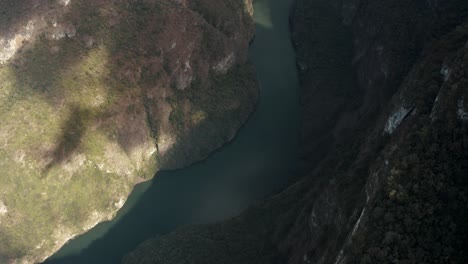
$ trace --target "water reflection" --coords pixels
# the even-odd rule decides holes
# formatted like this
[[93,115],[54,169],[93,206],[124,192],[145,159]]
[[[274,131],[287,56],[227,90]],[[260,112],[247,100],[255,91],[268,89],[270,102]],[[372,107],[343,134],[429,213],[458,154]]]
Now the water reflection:
[[254,10],[255,12],[254,17],[254,21],[258,27],[259,26],[260,26],[264,28],[271,29],[273,26],[273,22],[271,18],[271,11],[269,3],[266,1],[257,1],[254,5]]

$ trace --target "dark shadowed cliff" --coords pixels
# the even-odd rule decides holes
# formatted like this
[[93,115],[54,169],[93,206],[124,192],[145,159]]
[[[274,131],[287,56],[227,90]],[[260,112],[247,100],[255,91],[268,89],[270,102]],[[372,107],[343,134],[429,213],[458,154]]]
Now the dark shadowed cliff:
[[300,178],[282,191],[237,217],[214,225],[185,227],[171,234],[147,241],[124,259],[123,263],[312,263],[466,263],[468,259],[467,245],[468,121],[468,2],[460,0],[444,1],[357,0],[348,1],[297,0],[291,15],[292,39],[296,48],[302,88],[303,121],[301,138],[305,170]]

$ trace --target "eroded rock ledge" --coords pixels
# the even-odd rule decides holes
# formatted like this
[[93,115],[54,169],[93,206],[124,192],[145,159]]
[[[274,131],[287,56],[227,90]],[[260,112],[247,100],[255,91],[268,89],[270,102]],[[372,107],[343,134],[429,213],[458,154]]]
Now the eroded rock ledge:
[[72,0],[43,1],[23,0],[0,2],[0,105],[0,165],[2,172],[0,179],[0,261],[8,263],[30,263],[43,260],[74,236],[84,232],[100,222],[111,218],[124,203],[133,186],[138,182],[150,179],[158,170],[183,167],[204,158],[212,151],[231,139],[256,104],[258,89],[253,68],[247,60],[248,43],[253,36],[252,7],[250,1],[167,0],[150,1]]

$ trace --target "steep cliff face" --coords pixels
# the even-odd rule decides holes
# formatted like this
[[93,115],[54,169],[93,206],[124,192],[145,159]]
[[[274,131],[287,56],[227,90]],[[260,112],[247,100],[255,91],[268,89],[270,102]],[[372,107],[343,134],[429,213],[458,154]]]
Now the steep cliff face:
[[468,45],[468,24],[464,23],[447,35],[436,41],[424,51],[403,82],[400,88],[390,101],[387,113],[378,123],[377,129],[388,135],[383,148],[378,154],[377,160],[372,163],[366,183],[366,205],[362,208],[360,216],[346,242],[338,259],[342,263],[373,263],[377,262],[390,263],[397,261],[405,263],[435,262],[464,263],[468,258],[466,251],[468,225],[466,221],[468,215],[466,211],[468,175],[467,159],[468,155],[467,128],[464,99],[468,91],[466,87]]
[[89,229],[99,222],[111,218],[123,204],[135,183],[152,178],[157,170],[183,167],[204,158],[212,151],[231,139],[255,106],[258,91],[254,70],[247,60],[247,46],[253,36],[252,10],[251,1],[166,0],[162,1],[106,1],[68,0],[46,1],[24,0],[20,1],[0,1],[0,156],[0,263],[29,263],[42,260],[58,249],[70,238]]
[[[325,118],[331,124],[326,136],[333,138],[327,144],[328,157],[318,162],[314,171],[300,184],[320,186],[308,191],[307,202],[299,209],[303,218],[294,224],[280,250],[288,254],[291,263],[333,263],[389,263],[397,261],[412,263],[450,260],[461,264],[465,258],[459,234],[466,234],[466,227],[462,220],[465,213],[447,209],[449,204],[461,207],[466,195],[463,164],[467,151],[460,145],[457,153],[453,158],[444,157],[444,148],[461,142],[465,124],[444,118],[445,125],[435,125],[429,118],[438,90],[445,85],[447,64],[455,54],[465,52],[466,35],[463,31],[468,9],[468,4],[463,1],[436,3],[420,1],[409,3],[398,1],[357,1],[353,3],[325,3],[321,1],[298,1],[293,21],[299,58],[309,65],[316,65],[314,48],[321,45],[342,47],[342,42],[330,37],[308,33],[307,29],[333,26],[336,32],[352,33],[353,60],[339,61],[338,65],[354,70],[354,84],[341,84],[346,96],[330,96],[336,103],[331,109],[343,107]],[[336,80],[330,79],[331,85],[316,86],[317,79],[305,69],[301,74],[306,96],[310,98],[304,105],[314,105],[323,93],[336,92],[327,88],[336,86]],[[445,101],[445,115],[456,113],[457,103],[450,99]],[[315,16],[311,9],[328,10],[334,19],[322,12]],[[306,147],[313,153],[317,143],[314,138]],[[327,113],[331,108],[315,108],[314,113]],[[436,137],[440,149],[429,151]],[[309,124],[313,133],[321,123]],[[451,201],[444,200],[442,193],[450,193]],[[370,217],[376,207],[379,217]],[[464,68],[464,62],[458,61],[458,67]],[[302,234],[306,227],[311,233]],[[303,137],[310,139],[310,132]],[[412,190],[414,183],[419,190]],[[333,61],[334,55],[326,57]],[[437,243],[440,238],[446,243]],[[332,69],[324,72],[333,74]]]
[[[303,158],[308,165],[303,177],[281,192],[236,218],[220,224],[179,230],[170,235],[147,242],[127,257],[123,263],[202,263],[463,263],[468,260],[466,248],[468,234],[466,205],[467,199],[468,170],[467,111],[468,1],[427,1],[369,0],[341,1],[297,0],[292,13],[293,40],[297,49],[298,63],[303,90],[303,128],[301,138],[303,145]],[[178,240],[178,252],[190,252],[189,257],[182,254],[174,256],[168,246]],[[216,245],[206,244],[205,248],[197,245],[197,241],[216,241]],[[216,248],[216,254],[206,253],[207,248]],[[246,242],[243,246],[240,242],[242,236]]]

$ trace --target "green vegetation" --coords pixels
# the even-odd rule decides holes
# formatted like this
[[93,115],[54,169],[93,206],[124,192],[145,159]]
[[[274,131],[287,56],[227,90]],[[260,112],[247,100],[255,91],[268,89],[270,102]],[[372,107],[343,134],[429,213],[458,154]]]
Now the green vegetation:
[[[115,139],[117,121],[115,108],[134,91],[111,76],[111,69],[108,65],[110,56],[106,46],[100,45],[87,50],[79,38],[64,38],[60,40],[50,40],[44,35],[31,47],[22,52],[21,57],[12,63],[0,66],[0,118],[3,122],[0,128],[1,140],[0,165],[2,172],[0,179],[0,199],[8,209],[8,218],[0,219],[0,253],[11,258],[19,258],[49,253],[71,236],[82,232],[84,227],[106,219],[115,213],[117,199],[127,196],[137,176],[152,177],[157,168],[155,154],[142,161],[143,165],[138,169]],[[83,18],[78,29],[79,34],[97,34],[102,38],[112,34],[102,28],[104,18],[97,9],[83,1],[73,1],[72,9]],[[118,36],[112,35],[112,42],[119,42]],[[151,138],[147,138],[148,143],[152,142]]]
[[241,126],[245,119],[253,109],[258,95],[258,89],[255,79],[255,72],[252,65],[239,65],[232,68],[227,74],[212,74],[209,84],[203,85],[197,80],[193,81],[191,87],[183,90],[175,90],[174,96],[167,99],[173,110],[170,116],[170,121],[174,129],[178,139],[177,145],[163,158],[162,162],[166,164],[174,164],[175,160],[184,160],[190,162],[194,156],[204,157],[208,155],[211,150],[218,147],[234,136],[235,132]]
[[[467,256],[465,249],[467,241],[466,235],[468,214],[465,209],[468,201],[467,190],[468,183],[466,175],[468,175],[467,128],[466,122],[457,117],[457,100],[466,96],[466,91],[461,88],[467,85],[467,73],[464,67],[467,59],[464,47],[468,26],[466,25],[457,29],[432,46],[410,74],[408,80],[403,86],[403,98],[415,102],[418,113],[408,121],[401,134],[389,141],[387,150],[391,155],[388,161],[391,169],[385,174],[382,191],[378,193],[373,204],[369,208],[369,219],[363,231],[358,234],[351,249],[352,263],[430,263],[437,261],[452,263],[463,263]],[[440,69],[448,58],[451,63],[450,79],[444,80]],[[390,150],[395,144],[399,147]],[[433,100],[438,96],[438,102]]]
[[[175,126],[182,127],[180,123],[188,124],[195,113],[204,113],[206,122],[211,122],[222,128],[229,129],[232,125],[232,120],[236,120],[237,122],[241,122],[247,113],[251,112],[252,102],[256,101],[256,97],[257,90],[255,84],[255,78],[254,71],[252,66],[239,65],[232,69],[227,74],[218,74],[212,73],[211,83],[207,85],[202,85],[199,80],[193,81],[191,87],[183,90],[176,90],[175,97],[169,101],[175,108],[172,121]],[[175,102],[183,102],[187,100],[190,100],[192,114],[187,113],[181,114],[181,107]],[[179,134],[183,134],[181,130]]]
[[[252,109],[256,98],[256,85],[252,67],[237,66],[226,75],[213,76],[204,86],[197,82],[183,91],[170,88],[175,57],[163,58],[162,45],[173,37],[162,34],[167,11],[180,12],[182,8],[171,1],[105,3],[99,1],[81,0],[71,1],[63,17],[59,14],[61,5],[54,1],[48,5],[40,6],[40,10],[48,10],[57,21],[46,21],[49,28],[37,38],[25,44],[13,59],[0,67],[0,169],[0,201],[9,211],[0,217],[0,256],[33,262],[50,254],[70,238],[111,217],[128,195],[135,182],[153,177],[162,162],[156,144],[163,124],[170,123],[169,132],[173,132],[178,142],[170,151],[183,152],[185,158],[174,160],[178,164],[187,164],[188,159],[197,159],[207,154],[232,135]],[[6,26],[0,24],[0,35],[16,22],[20,26],[38,14],[23,12],[28,1],[7,1],[0,3],[7,10],[19,10],[17,21],[1,16],[0,22],[9,22]],[[62,26],[73,26],[76,34],[58,39],[51,38],[48,29]],[[172,109],[169,120],[163,120],[159,102],[161,92],[167,92]],[[205,38],[204,31],[195,37]],[[207,59],[200,56],[196,60]]]

